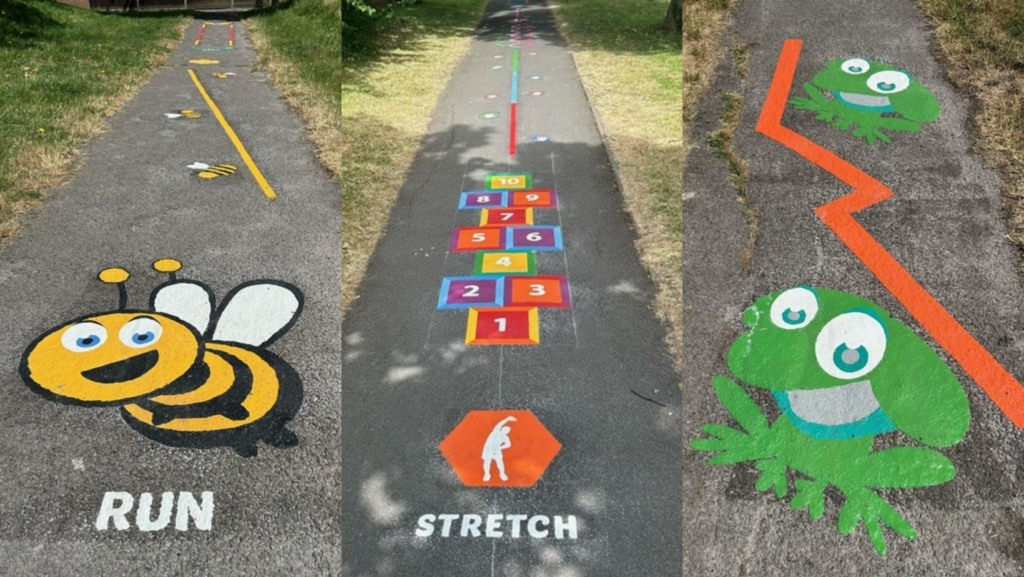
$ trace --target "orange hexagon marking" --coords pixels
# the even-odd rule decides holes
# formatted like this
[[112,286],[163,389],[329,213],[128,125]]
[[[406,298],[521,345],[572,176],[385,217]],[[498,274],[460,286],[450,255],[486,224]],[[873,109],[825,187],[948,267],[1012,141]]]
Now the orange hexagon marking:
[[464,418],[440,444],[439,448],[462,482],[468,486],[520,487],[534,486],[561,448],[561,444],[530,410],[478,410],[469,412]]

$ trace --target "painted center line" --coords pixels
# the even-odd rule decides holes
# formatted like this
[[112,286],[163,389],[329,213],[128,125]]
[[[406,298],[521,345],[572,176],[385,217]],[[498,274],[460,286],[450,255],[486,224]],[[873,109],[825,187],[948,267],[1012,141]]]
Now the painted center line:
[[783,145],[853,188],[853,192],[816,208],[815,213],[833,232],[984,391],[1002,412],[1019,428],[1024,428],[1024,387],[854,218],[852,214],[890,198],[894,193],[880,182],[832,152],[782,125],[781,121],[787,98],[790,92],[802,44],[802,40],[790,39],[785,42],[757,125],[756,130]]
[[267,181],[234,131],[224,117],[217,105],[209,95],[193,70],[189,68],[188,72],[200,93],[210,107],[223,129],[239,153],[242,159],[266,196],[271,199],[276,198],[276,194]]

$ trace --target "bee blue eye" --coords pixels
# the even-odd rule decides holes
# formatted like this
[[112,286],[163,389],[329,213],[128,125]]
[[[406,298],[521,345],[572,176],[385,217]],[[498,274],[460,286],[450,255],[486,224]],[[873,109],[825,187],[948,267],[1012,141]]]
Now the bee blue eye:
[[152,332],[147,332],[143,333],[137,333],[132,336],[132,341],[137,344],[144,344],[149,343],[153,341],[154,335]]
[[120,339],[123,344],[133,348],[140,348],[152,345],[158,341],[162,334],[162,328],[159,322],[152,318],[148,317],[138,317],[126,323],[119,333]]
[[71,326],[66,329],[61,337],[61,342],[66,349],[73,352],[83,352],[91,350],[100,346],[106,341],[107,335],[106,329],[97,322],[89,321],[84,321]]
[[800,325],[807,319],[807,312],[804,310],[794,310],[790,308],[786,308],[782,315],[783,322],[790,325]]
[[90,335],[76,339],[76,345],[83,349],[95,348],[94,347],[100,344],[101,340],[98,335],[92,334],[94,335]]
[[867,366],[869,359],[869,354],[866,348],[862,345],[855,348],[849,348],[845,343],[841,343],[835,350],[833,354],[833,364],[842,371],[850,373],[856,372]]

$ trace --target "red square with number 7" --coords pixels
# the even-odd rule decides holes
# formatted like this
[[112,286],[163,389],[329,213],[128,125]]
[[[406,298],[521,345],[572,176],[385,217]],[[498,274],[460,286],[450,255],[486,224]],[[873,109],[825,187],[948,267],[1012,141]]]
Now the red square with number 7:
[[466,341],[467,345],[503,345],[520,344],[533,345],[539,343],[539,321],[537,308],[500,308],[498,309],[470,309],[467,328]]
[[504,229],[495,227],[458,227],[453,230],[450,246],[450,252],[459,252],[483,250],[499,250],[504,248],[505,240]]

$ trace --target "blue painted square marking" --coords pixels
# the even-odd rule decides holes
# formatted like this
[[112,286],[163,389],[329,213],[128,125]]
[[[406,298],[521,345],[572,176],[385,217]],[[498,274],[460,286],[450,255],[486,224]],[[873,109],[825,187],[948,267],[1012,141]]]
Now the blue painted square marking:
[[512,226],[506,228],[506,250],[520,249],[539,250],[562,250],[562,234],[559,226]]
[[466,191],[461,194],[459,209],[503,208],[508,206],[508,190],[479,190],[477,191]]
[[500,275],[449,277],[443,278],[438,303],[438,309],[487,308],[502,307],[504,302],[505,284],[505,277]]

